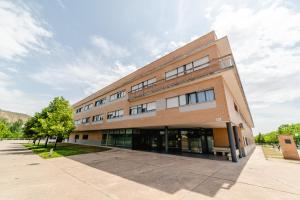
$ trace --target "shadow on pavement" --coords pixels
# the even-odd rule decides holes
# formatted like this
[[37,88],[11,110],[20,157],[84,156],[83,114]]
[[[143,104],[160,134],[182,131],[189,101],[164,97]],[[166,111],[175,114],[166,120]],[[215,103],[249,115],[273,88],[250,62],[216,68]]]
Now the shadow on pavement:
[[200,158],[188,157],[175,155],[146,152],[117,149],[112,149],[108,151],[81,155],[65,157],[92,167],[124,178],[148,186],[152,187],[171,194],[183,189],[199,193],[212,197],[221,189],[229,189],[234,185],[247,162],[251,156],[251,154],[244,158],[240,159],[238,163],[234,163],[227,161],[223,161]]

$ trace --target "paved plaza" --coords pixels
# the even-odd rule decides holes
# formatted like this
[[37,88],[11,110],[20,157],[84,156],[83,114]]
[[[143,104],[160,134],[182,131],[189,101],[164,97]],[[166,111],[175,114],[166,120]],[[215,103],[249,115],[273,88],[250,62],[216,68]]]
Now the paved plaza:
[[250,157],[244,158],[237,163],[199,158],[127,150],[123,149],[114,149],[107,151],[45,160],[26,149],[17,141],[0,141],[0,199],[10,200],[35,199],[39,200],[48,199],[102,199],[127,199],[131,200],[156,199],[176,200],[211,199],[300,199],[300,172],[300,163],[296,162],[280,160],[266,160],[260,147],[257,147]]

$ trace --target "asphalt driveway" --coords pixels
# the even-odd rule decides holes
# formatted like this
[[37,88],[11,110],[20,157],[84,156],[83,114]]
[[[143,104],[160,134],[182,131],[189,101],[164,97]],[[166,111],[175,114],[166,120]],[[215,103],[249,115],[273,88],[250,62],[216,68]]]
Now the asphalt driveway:
[[0,199],[123,199],[185,199],[189,200],[194,199],[300,199],[299,171],[300,163],[278,160],[265,160],[260,147],[256,148],[251,157],[245,158],[236,163],[229,162],[154,153],[117,149],[113,149],[109,151],[44,160],[25,149],[17,142],[11,142],[0,141]]

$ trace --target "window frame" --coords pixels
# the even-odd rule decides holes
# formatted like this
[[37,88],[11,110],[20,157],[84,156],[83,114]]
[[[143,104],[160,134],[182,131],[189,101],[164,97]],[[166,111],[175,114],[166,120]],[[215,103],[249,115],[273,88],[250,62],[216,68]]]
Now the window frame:
[[[170,97],[166,99],[166,108],[174,108],[179,107],[179,96],[174,96],[176,97]],[[176,98],[177,102],[177,105],[175,106],[169,107],[168,104],[168,100],[172,100],[170,99],[174,99],[174,103]]]

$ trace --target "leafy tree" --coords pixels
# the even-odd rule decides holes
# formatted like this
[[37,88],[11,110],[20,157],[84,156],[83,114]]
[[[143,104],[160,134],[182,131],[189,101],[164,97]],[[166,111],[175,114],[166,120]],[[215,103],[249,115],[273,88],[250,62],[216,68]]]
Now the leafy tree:
[[268,144],[273,143],[278,143],[278,132],[276,131],[272,131],[272,132],[265,134],[264,137],[265,143],[270,143]]
[[61,139],[68,137],[69,135],[74,129],[75,128],[73,118],[73,110],[70,105],[69,102],[62,97],[57,97],[49,104],[48,109],[48,116],[46,120],[48,131],[49,136],[56,136],[55,149],[58,140]]
[[34,145],[36,141],[39,137],[40,138],[44,136],[40,133],[39,134],[40,129],[39,128],[40,124],[39,124],[38,120],[40,116],[40,113],[34,113],[36,114],[32,117],[25,123],[23,128],[24,136],[28,138],[32,138],[33,140]]
[[12,123],[9,128],[10,130],[10,132],[15,133],[21,133],[22,131],[23,121],[21,119],[17,120],[18,121]]
[[264,136],[262,133],[258,133],[260,134],[256,136],[255,139],[256,143],[260,144],[265,143]]
[[9,122],[8,124],[7,120],[3,119],[0,119],[0,138],[8,138],[11,134],[10,130],[9,129]]

